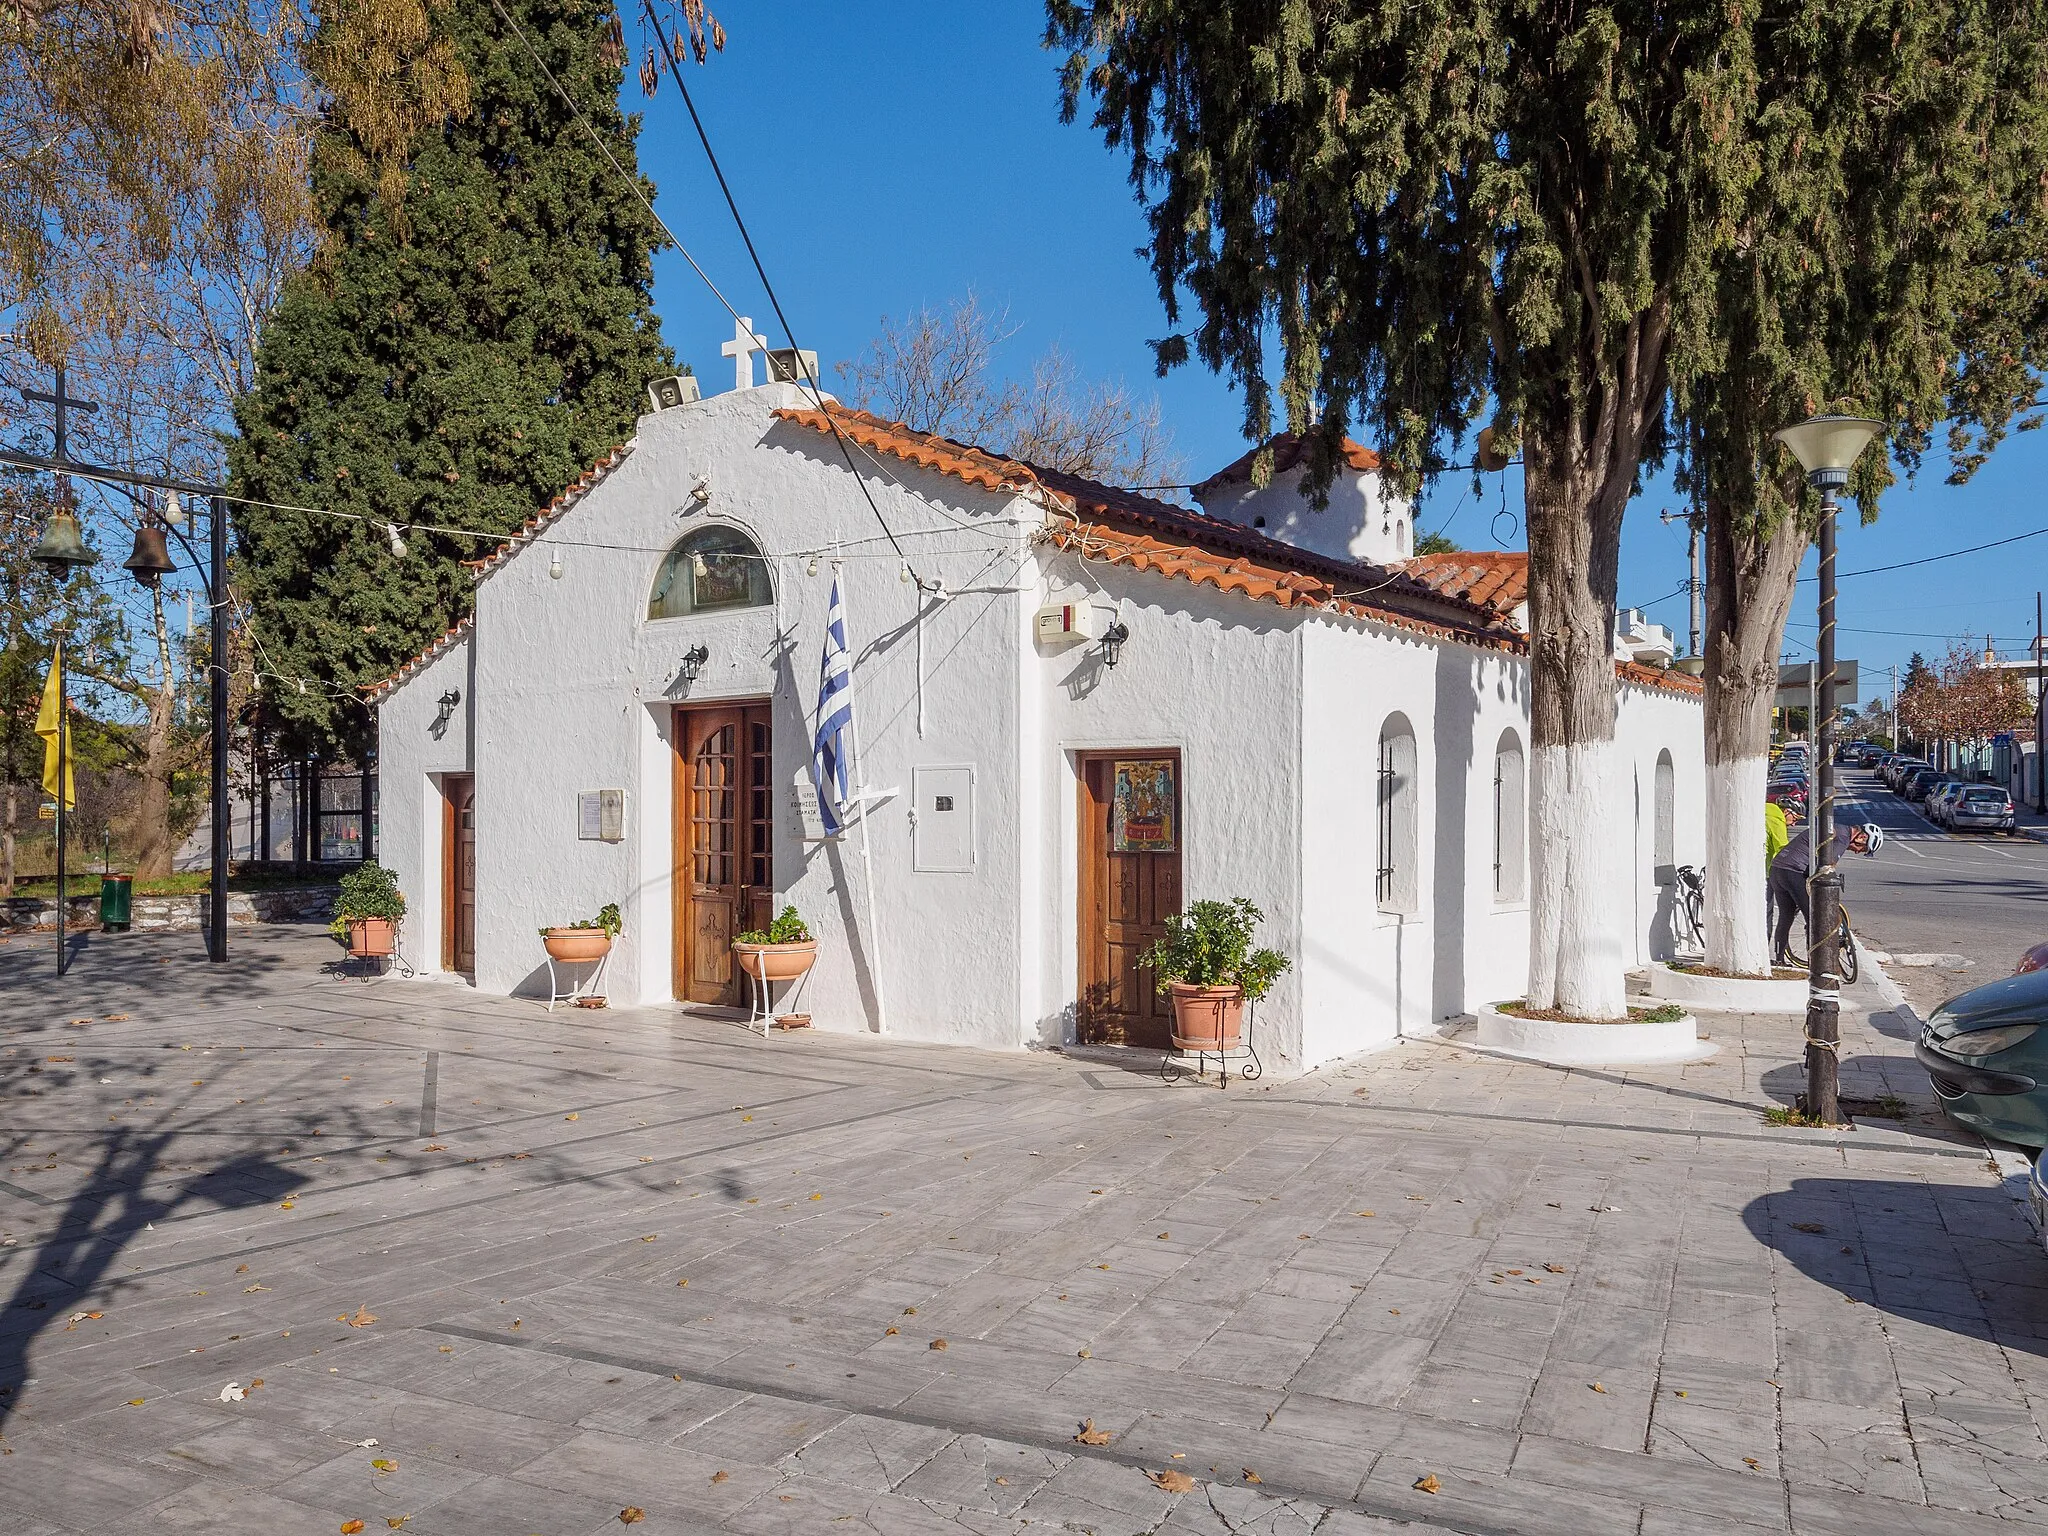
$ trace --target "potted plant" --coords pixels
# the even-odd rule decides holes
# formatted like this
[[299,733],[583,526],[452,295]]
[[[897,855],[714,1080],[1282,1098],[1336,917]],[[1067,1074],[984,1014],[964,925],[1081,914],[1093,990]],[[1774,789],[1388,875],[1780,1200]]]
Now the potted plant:
[[766,930],[755,930],[742,933],[731,942],[743,972],[763,982],[793,981],[805,975],[815,962],[817,942],[793,905],[786,905]]
[[1152,967],[1159,990],[1170,994],[1173,1010],[1172,1042],[1176,1049],[1212,1052],[1237,1048],[1241,1044],[1244,1002],[1262,1000],[1292,961],[1274,949],[1253,948],[1254,931],[1264,914],[1246,898],[1203,900],[1166,920],[1166,934],[1156,942],[1143,961]]
[[601,959],[607,955],[622,927],[620,908],[615,902],[602,908],[595,918],[581,919],[569,924],[542,928],[539,932],[549,956],[558,963],[588,962]]
[[406,912],[406,902],[397,885],[395,872],[369,861],[342,876],[330,932],[347,943],[352,958],[386,958],[394,953],[397,922]]

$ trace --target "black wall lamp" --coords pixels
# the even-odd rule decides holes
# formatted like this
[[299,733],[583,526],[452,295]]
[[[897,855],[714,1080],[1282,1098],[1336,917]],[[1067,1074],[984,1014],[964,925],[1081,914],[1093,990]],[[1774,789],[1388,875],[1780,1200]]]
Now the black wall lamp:
[[679,672],[680,681],[687,686],[695,681],[709,658],[708,648],[702,644],[698,644],[685,653],[681,661]]
[[1104,632],[1102,639],[1105,663],[1109,668],[1115,668],[1119,663],[1124,645],[1128,642],[1130,635],[1128,627],[1119,620],[1111,623]]
[[437,701],[438,713],[430,728],[432,734],[438,741],[444,733],[455,709],[461,701],[460,691],[452,688],[444,692]]

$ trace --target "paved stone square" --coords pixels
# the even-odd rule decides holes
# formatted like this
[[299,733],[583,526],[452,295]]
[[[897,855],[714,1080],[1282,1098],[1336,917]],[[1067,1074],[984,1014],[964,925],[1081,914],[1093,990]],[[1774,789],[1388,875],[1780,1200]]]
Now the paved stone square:
[[566,1012],[437,985],[348,979],[314,930],[238,930],[233,965],[209,968],[188,936],[92,940],[59,984],[46,938],[0,944],[0,1293],[0,1528],[13,1533],[402,1530],[432,1536],[598,1533],[637,1510],[639,1532],[1310,1533],[1988,1532],[2048,1524],[2048,1259],[1979,1146],[1941,1126],[1909,1054],[1911,1022],[1863,985],[1844,1049],[1847,1091],[1906,1114],[1835,1134],[1770,1128],[1759,1111],[1797,1090],[1797,1020],[1722,1016],[1708,1025],[1723,1051],[1685,1068],[1562,1071],[1419,1041],[1294,1082],[1164,1085],[1141,1057],[998,1054],[811,1033],[764,1039],[723,1018],[667,1009]]

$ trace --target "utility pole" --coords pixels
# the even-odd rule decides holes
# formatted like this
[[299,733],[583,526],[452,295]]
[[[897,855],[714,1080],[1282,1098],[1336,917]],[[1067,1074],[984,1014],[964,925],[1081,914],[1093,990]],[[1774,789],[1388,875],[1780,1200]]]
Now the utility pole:
[[1689,629],[1688,655],[1694,659],[1702,656],[1702,637],[1704,626],[1703,598],[1704,588],[1701,571],[1702,516],[1696,512],[1676,513],[1666,510],[1659,513],[1660,521],[1666,525],[1682,520],[1688,525],[1688,555],[1689,577],[1687,585]]
[[2043,674],[2044,656],[2043,651],[2042,594],[2037,589],[2037,630],[2034,647],[2036,696],[2034,773],[2035,781],[2035,809],[2037,814],[2048,813],[2048,776],[2043,770],[2048,767],[2048,761],[2044,761],[2043,722]]

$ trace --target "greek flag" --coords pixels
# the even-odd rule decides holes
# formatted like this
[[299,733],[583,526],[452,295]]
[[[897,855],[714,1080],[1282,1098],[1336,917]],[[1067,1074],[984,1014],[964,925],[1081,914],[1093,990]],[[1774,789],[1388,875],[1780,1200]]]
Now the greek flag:
[[812,770],[826,836],[837,837],[843,832],[842,811],[849,799],[852,768],[852,722],[851,663],[839,578],[834,572],[823,649]]

